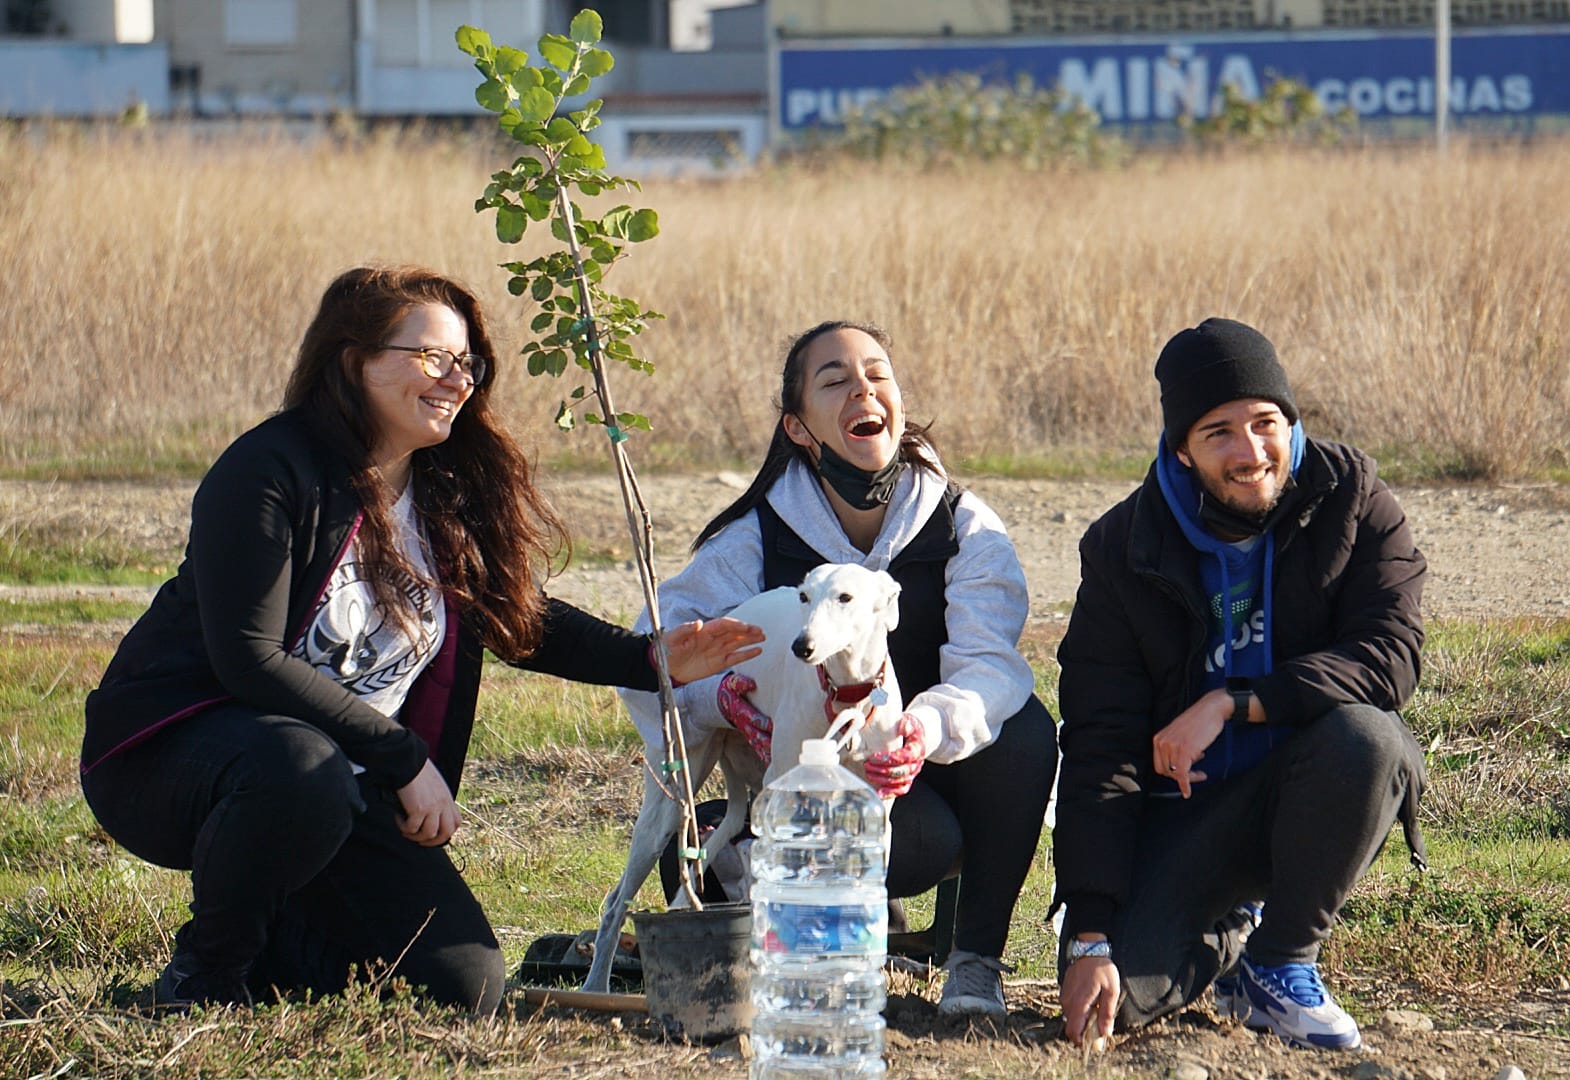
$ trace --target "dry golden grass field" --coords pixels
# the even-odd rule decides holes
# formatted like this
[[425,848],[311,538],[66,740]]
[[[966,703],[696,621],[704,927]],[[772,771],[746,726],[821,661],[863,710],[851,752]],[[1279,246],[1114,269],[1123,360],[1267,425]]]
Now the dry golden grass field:
[[[1145,456],[1154,438],[1152,362],[1166,336],[1215,313],[1255,323],[1278,344],[1314,430],[1372,447],[1393,469],[1460,478],[1566,474],[1570,459],[1570,145],[1455,147],[1444,159],[1423,148],[1373,148],[1218,155],[1145,154],[1120,169],[914,173],[857,165],[776,168],[734,181],[654,181],[636,199],[660,212],[663,235],[635,250],[608,283],[670,316],[644,335],[640,347],[661,369],[653,379],[622,380],[618,404],[651,415],[659,430],[638,450],[644,461],[753,462],[766,438],[783,340],[825,317],[873,319],[891,330],[912,416],[939,419],[938,435],[953,459],[1016,468]],[[275,407],[293,349],[326,282],[340,269],[369,260],[425,262],[471,282],[488,298],[511,357],[534,309],[506,295],[500,261],[512,257],[471,202],[513,151],[486,137],[379,132],[355,138],[11,128],[0,130],[0,320],[9,332],[0,356],[0,469],[126,472],[178,462],[199,470],[233,435]],[[537,431],[546,455],[602,453],[581,436],[566,444],[543,432],[564,386],[531,383],[515,363],[501,381],[521,431]]]

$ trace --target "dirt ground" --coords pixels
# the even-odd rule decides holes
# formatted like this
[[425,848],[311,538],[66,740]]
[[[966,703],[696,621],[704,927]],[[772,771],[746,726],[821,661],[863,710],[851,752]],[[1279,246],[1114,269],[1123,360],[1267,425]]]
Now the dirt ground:
[[[1497,617],[1516,615],[1570,617],[1570,487],[1525,485],[1399,488],[1398,494],[1431,567],[1423,605],[1430,616]],[[62,483],[0,480],[0,540],[18,528],[54,536],[117,537],[151,551],[179,550],[186,533],[192,482],[150,484],[119,482]],[[1021,558],[1031,590],[1032,621],[1065,621],[1078,581],[1077,539],[1094,519],[1134,488],[1130,482],[981,479],[969,485],[1002,516]],[[554,501],[570,525],[579,557],[551,586],[554,594],[616,617],[632,618],[642,607],[641,591],[630,568],[626,521],[612,476],[557,476],[548,483]],[[739,495],[749,477],[725,472],[695,475],[654,475],[640,480],[653,524],[660,577],[671,577],[684,564],[687,545],[709,518]],[[59,594],[61,590],[0,585],[0,598]],[[151,589],[113,589],[115,594],[136,596]]]
[[[1513,1065],[1527,1077],[1570,1076],[1570,1039],[1541,1034],[1547,1025],[1570,1025],[1570,981],[1509,1001],[1434,1001],[1402,986],[1369,984],[1357,990],[1385,1012],[1364,1027],[1365,1050],[1337,1055],[1293,1051],[1200,1009],[1146,1032],[1118,1038],[1107,1052],[1089,1060],[1060,1040],[1054,983],[1009,982],[1010,1017],[1005,1027],[948,1023],[937,1016],[930,991],[898,975],[891,987],[887,1057],[891,1077],[1070,1075],[1206,1077],[1347,1077],[1359,1080],[1442,1080],[1501,1076]],[[1403,488],[1397,491],[1431,567],[1424,605],[1429,615],[1472,617],[1536,616],[1570,618],[1570,489],[1550,485]],[[192,484],[0,482],[0,541],[22,534],[117,538],[154,552],[177,549],[184,539]],[[1031,583],[1032,627],[1042,633],[1066,619],[1077,582],[1076,542],[1088,523],[1133,488],[1126,482],[979,479],[970,484],[1006,521]],[[736,1039],[712,1048],[664,1043],[648,1020],[553,1011],[547,1025],[565,1038],[558,1051],[587,1038],[562,1058],[542,1048],[539,1074],[597,1076],[745,1074],[744,1048]],[[572,529],[582,558],[552,587],[556,594],[626,622],[643,606],[627,557],[626,526],[613,478],[596,476],[553,479],[552,494]],[[723,474],[652,476],[642,481],[654,521],[661,576],[678,571],[687,545],[707,518],[737,496],[747,477]],[[0,586],[0,599],[84,594],[144,597],[151,589]]]

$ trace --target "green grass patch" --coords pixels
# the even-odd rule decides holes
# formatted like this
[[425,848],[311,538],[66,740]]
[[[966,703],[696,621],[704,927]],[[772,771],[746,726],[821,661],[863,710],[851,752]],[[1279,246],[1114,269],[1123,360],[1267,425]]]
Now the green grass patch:
[[195,479],[202,477],[219,454],[239,434],[263,418],[260,414],[247,420],[224,421],[218,420],[169,424],[153,438],[129,437],[102,438],[89,435],[54,445],[19,445],[0,442],[0,476],[8,479],[76,481],[109,480]]
[[[142,1007],[190,897],[188,876],[144,864],[109,842],[80,798],[76,770],[83,698],[99,677],[113,647],[80,631],[132,618],[141,605],[83,600],[60,604],[25,602],[0,606],[0,618],[26,632],[0,632],[0,913],[0,1007],[11,1017],[51,1016],[48,1045],[0,1034],[0,1070],[30,1076],[77,1054],[83,1070],[146,1072],[173,1052],[172,1072],[199,1041],[188,1075],[232,1072],[301,1075],[386,1071],[394,1053],[401,1073],[437,1075],[457,1061],[523,1069],[544,1059],[559,1067],[571,1048],[553,1042],[547,1059],[528,1056],[504,1015],[470,1049],[479,1057],[448,1056],[465,1029],[438,1010],[358,989],[340,1000],[259,1010],[244,1039],[202,1030],[204,1017],[153,1024],[121,1022]],[[1533,988],[1552,987],[1570,966],[1570,828],[1566,824],[1570,747],[1562,731],[1568,624],[1538,620],[1433,625],[1423,686],[1411,714],[1429,760],[1430,786],[1422,811],[1434,870],[1421,877],[1409,869],[1398,832],[1351,898],[1324,954],[1327,976],[1351,1010],[1369,1020],[1386,1006],[1391,985],[1430,1001],[1509,1001]],[[613,689],[573,685],[492,662],[486,668],[471,759],[460,798],[465,821],[451,849],[499,932],[511,968],[536,936],[593,929],[604,894],[620,875],[643,784],[642,748]],[[1007,955],[1020,979],[1055,977],[1055,939],[1045,920],[1053,888],[1049,833],[1044,835],[1016,907]],[[1043,700],[1055,706],[1057,632],[1047,626],[1024,642]],[[931,923],[933,894],[906,901],[912,928]],[[631,906],[655,910],[664,902],[653,876]],[[362,1038],[368,1048],[340,1054],[317,1039]],[[402,1028],[419,1022],[428,1037],[412,1037]],[[597,1028],[598,1051],[617,1035]]]
[[108,600],[82,596],[47,600],[36,600],[0,598],[0,630],[20,628],[112,627],[127,627],[145,612],[148,605],[146,601]]
[[1333,940],[1342,965],[1385,972],[1390,979],[1414,981],[1437,993],[1453,993],[1485,987],[1507,993],[1555,984],[1570,967],[1570,841],[1496,841],[1481,845],[1437,832],[1429,837],[1431,870],[1420,875],[1404,866],[1405,853],[1393,839],[1380,861],[1349,898]]
[[179,551],[158,551],[125,543],[109,535],[87,536],[60,529],[39,529],[14,525],[0,527],[0,581],[19,584],[80,584],[155,585],[171,576],[180,558]]
[[1442,621],[1430,627],[1422,683],[1408,710],[1409,719],[1420,740],[1455,740],[1486,735],[1495,743],[1502,733],[1529,746],[1564,748],[1570,737],[1570,620],[1522,619],[1490,622]]
[[1024,455],[995,453],[961,456],[956,459],[954,471],[958,476],[992,476],[1010,479],[1085,480],[1124,480],[1136,482],[1144,476],[1150,465],[1151,449],[1147,448],[1116,451],[1063,449],[1040,455]]
[[578,684],[513,668],[489,657],[484,672],[471,755],[482,758],[507,758],[532,748],[561,744],[586,747],[634,748],[641,744],[614,688]]

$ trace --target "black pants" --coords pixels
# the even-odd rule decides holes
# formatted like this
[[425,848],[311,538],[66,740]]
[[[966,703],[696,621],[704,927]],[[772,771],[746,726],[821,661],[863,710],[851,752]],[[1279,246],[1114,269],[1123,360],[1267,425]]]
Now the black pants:
[[[957,870],[962,873],[953,948],[991,957],[1003,956],[1014,908],[1036,852],[1057,766],[1056,728],[1049,711],[1034,695],[1021,710],[1003,724],[997,740],[968,758],[949,764],[926,763],[907,794],[895,800],[891,814],[892,840],[886,883],[890,898],[921,895]],[[668,900],[677,889],[674,846],[661,857],[662,879]],[[723,799],[700,806],[699,824],[717,824],[725,809]],[[718,883],[705,879],[706,896],[718,895]]]
[[200,713],[99,764],[82,778],[87,801],[104,828],[127,850],[158,865],[192,872],[192,919],[179,931],[177,947],[211,968],[247,972],[252,987],[332,993],[344,989],[353,965],[368,973],[388,966],[436,1000],[489,1014],[500,1002],[505,973],[501,951],[480,906],[443,848],[423,848],[400,835],[396,792],[356,777],[336,744],[308,723],[231,704]]
[[[1410,787],[1426,782],[1421,751],[1400,717],[1370,706],[1340,706],[1303,728],[1251,772],[1214,790],[1199,789],[1191,800],[1147,798],[1141,821],[1129,899],[1116,915],[1110,937],[1124,988],[1117,1024],[1124,1031],[1177,1011],[1204,992],[1216,976],[1234,966],[1242,951],[1234,909],[1240,902],[1266,900],[1263,922],[1246,942],[1250,961],[1266,966],[1314,962],[1349,892],[1378,855]],[[1073,936],[1072,911],[1062,939]]]

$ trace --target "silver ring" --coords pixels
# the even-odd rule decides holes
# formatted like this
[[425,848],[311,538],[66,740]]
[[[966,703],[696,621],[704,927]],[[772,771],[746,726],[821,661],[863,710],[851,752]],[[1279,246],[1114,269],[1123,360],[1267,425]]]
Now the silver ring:
[[1178,771],[1178,766],[1176,762],[1173,762],[1168,765],[1168,772],[1174,772]]

